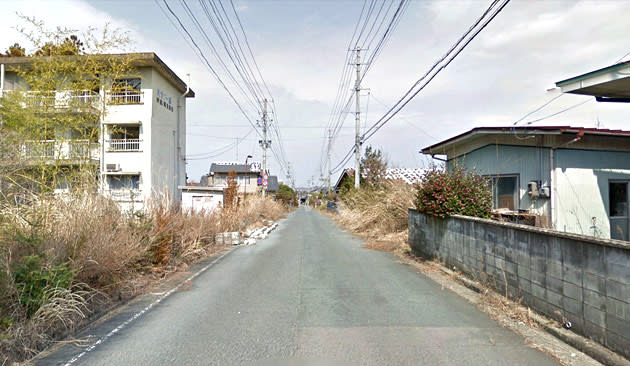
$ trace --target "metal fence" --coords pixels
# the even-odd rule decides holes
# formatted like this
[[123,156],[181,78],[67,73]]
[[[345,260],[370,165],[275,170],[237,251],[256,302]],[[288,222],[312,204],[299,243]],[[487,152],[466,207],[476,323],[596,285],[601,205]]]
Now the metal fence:
[[112,139],[108,141],[108,151],[140,151],[141,145],[142,140],[138,139]]

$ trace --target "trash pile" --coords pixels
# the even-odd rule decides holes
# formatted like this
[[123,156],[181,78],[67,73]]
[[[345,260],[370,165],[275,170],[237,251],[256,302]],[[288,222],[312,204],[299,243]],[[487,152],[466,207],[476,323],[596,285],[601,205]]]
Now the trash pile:
[[275,229],[278,225],[277,223],[273,223],[267,226],[256,229],[252,231],[248,229],[245,233],[246,238],[243,244],[246,245],[252,245],[256,244],[256,241],[264,239],[268,236],[271,231]]

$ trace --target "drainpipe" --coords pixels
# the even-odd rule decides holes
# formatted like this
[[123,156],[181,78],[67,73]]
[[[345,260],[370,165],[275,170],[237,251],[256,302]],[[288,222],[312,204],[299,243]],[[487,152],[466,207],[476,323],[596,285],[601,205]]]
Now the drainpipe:
[[176,170],[175,177],[176,181],[175,184],[177,200],[179,201],[181,198],[179,195],[179,191],[177,188],[179,184],[180,174],[180,169],[181,151],[182,149],[180,139],[181,134],[180,129],[181,117],[180,119],[181,112],[180,110],[183,106],[180,100],[183,98],[185,102],[185,99],[190,90],[189,83],[190,85],[190,74],[187,74],[188,78],[188,82],[186,85],[186,91],[178,98],[177,103],[177,116],[176,137],[177,141],[176,142],[177,149],[176,156]]
[[554,160],[554,153],[555,147],[551,147],[549,156],[550,176],[550,189],[551,191],[549,220],[551,225],[551,229],[555,229],[556,225],[555,221],[556,215],[555,211],[556,187],[556,182]]
[[0,97],[2,97],[4,88],[5,74],[5,66],[4,64],[0,64]]

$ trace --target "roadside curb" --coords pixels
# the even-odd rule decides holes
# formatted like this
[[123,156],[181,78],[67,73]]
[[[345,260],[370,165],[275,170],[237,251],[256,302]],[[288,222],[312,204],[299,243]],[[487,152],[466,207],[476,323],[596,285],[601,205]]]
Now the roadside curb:
[[[555,325],[555,321],[548,319],[543,316],[533,312],[530,315],[531,319],[540,327],[553,336],[575,348],[597,361],[609,366],[630,366],[630,361],[599,344],[587,338]],[[454,279],[461,284],[471,290],[477,293],[484,293],[488,290],[474,281],[437,263],[419,262],[407,256],[402,259],[415,267],[431,267],[439,270],[444,274]],[[493,291],[494,296],[505,297]]]

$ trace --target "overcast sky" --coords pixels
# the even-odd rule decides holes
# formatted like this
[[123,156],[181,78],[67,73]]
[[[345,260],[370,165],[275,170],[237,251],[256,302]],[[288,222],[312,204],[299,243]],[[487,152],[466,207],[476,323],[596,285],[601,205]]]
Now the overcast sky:
[[[392,167],[423,167],[428,160],[417,152],[422,148],[475,127],[509,125],[558,94],[553,87],[555,82],[615,63],[630,51],[629,1],[547,1],[513,0],[464,52],[400,113],[368,142],[386,153]],[[295,172],[296,184],[300,186],[319,179],[321,150],[325,129],[338,86],[348,44],[363,5],[361,0],[299,1],[234,1],[259,67],[273,94],[286,152]],[[212,161],[243,161],[249,153],[259,162],[262,154],[254,133],[220,156],[204,158],[217,149],[233,143],[251,130],[243,116],[155,3],[149,0],[73,1],[66,0],[26,1],[0,1],[3,10],[0,14],[0,51],[21,39],[13,27],[20,25],[16,13],[38,17],[50,26],[65,26],[80,30],[109,22],[128,31],[135,42],[133,51],[156,52],[183,80],[190,73],[190,84],[197,96],[188,100],[187,129],[187,155],[198,160],[188,160],[187,174],[194,181],[207,172]],[[488,6],[490,1],[426,1],[412,0],[393,36],[363,81],[363,86],[371,90],[362,99],[368,125],[381,116],[454,42]],[[597,103],[593,100],[579,107],[540,122],[535,125],[564,125],[628,129],[629,104]],[[333,149],[333,166],[341,159],[353,141],[353,116],[349,115]],[[526,120],[544,117],[592,97],[565,95]],[[168,0],[174,10],[183,13],[179,0]],[[271,157],[272,174],[279,173],[277,162]],[[187,0],[193,6],[198,6],[197,1]]]

